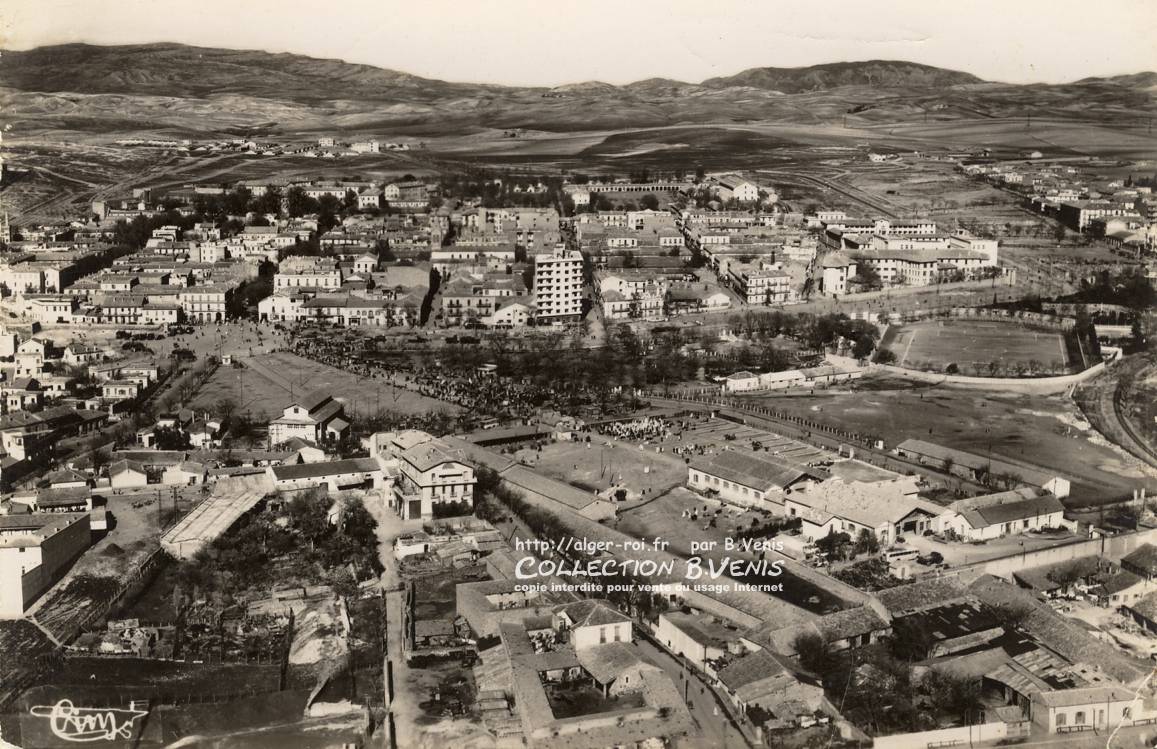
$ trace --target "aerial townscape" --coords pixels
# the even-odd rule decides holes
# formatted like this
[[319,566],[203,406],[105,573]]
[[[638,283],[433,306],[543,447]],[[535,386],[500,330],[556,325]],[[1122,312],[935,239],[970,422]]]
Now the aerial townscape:
[[693,84],[669,79],[541,86],[453,83],[332,59],[164,43],[111,46],[70,43],[3,51],[0,82],[0,747],[182,747],[564,749],[1070,747],[1152,747],[1157,741],[1157,177],[1157,72],[1052,83],[997,83],[941,67],[883,60],[750,70]]

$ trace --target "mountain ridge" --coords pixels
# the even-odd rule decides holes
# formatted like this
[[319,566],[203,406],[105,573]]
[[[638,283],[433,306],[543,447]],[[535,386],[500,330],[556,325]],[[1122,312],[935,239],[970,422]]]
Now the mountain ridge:
[[[272,85],[293,78],[322,84],[337,82],[356,89],[379,86],[408,90],[414,94],[468,95],[473,93],[606,91],[629,92],[672,91],[742,87],[789,93],[805,93],[852,86],[877,88],[928,87],[990,83],[970,73],[901,60],[844,61],[797,67],[752,67],[730,75],[707,78],[697,83],[665,78],[650,78],[623,84],[588,81],[546,86],[529,86],[449,81],[425,77],[399,70],[332,58],[318,58],[296,53],[194,46],[173,42],[127,45],[98,45],[79,43],[43,46],[21,51],[0,50],[0,85],[27,91],[93,93],[137,93],[169,87],[178,91],[158,90],[154,93],[221,93],[220,81],[210,79],[242,74],[245,69],[268,72]],[[1072,84],[1103,82],[1152,86],[1157,73],[1146,71],[1124,75],[1080,79]],[[242,83],[236,82],[223,92],[250,93]]]

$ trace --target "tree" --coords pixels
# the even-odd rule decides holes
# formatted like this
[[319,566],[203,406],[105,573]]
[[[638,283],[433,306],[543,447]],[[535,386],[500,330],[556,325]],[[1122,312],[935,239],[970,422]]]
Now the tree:
[[1010,632],[1015,632],[1031,614],[1033,610],[1030,604],[1024,603],[1008,602],[990,608],[990,612],[994,619],[1005,629]]
[[287,211],[290,217],[299,217],[311,213],[316,213],[319,208],[318,201],[308,196],[303,188],[299,186],[294,186],[289,189],[286,194],[286,205]]
[[1084,578],[1088,571],[1078,562],[1071,562],[1054,568],[1047,573],[1046,577],[1059,586],[1062,592],[1066,592],[1070,587]]
[[881,348],[876,351],[874,362],[884,365],[894,364],[897,358],[894,352],[889,349]]
[[639,202],[641,207],[646,210],[650,210],[654,211],[659,209],[659,199],[653,194],[648,193],[641,198]]
[[875,533],[866,529],[861,529],[857,537],[854,550],[858,553],[874,554],[879,551],[879,541]]
[[979,679],[945,673],[935,669],[930,669],[922,680],[923,692],[927,694],[933,705],[939,712],[952,716],[966,723],[981,708],[981,684]]
[[102,468],[109,464],[109,454],[103,450],[107,440],[99,434],[95,434],[88,442],[88,456],[91,463],[94,474],[98,474]]
[[911,662],[924,660],[928,657],[936,640],[920,616],[909,616],[894,620],[890,640],[890,647],[893,654],[898,659]]
[[179,429],[174,427],[157,427],[154,431],[156,448],[160,450],[188,450],[191,446],[190,440],[188,435]]
[[831,671],[837,659],[832,649],[823,636],[819,633],[806,631],[796,636],[792,644],[801,665],[810,672],[822,677]]
[[227,426],[236,412],[238,405],[235,400],[229,397],[222,397],[214,403],[212,409],[213,415],[221,421],[223,426]]
[[875,340],[869,334],[862,334],[855,339],[852,350],[853,356],[858,359],[864,359],[868,358],[874,349],[876,344]]
[[815,542],[817,548],[828,556],[831,560],[838,560],[843,558],[843,547],[850,543],[851,539],[848,533],[842,532],[837,533],[834,529],[829,529],[828,534]]

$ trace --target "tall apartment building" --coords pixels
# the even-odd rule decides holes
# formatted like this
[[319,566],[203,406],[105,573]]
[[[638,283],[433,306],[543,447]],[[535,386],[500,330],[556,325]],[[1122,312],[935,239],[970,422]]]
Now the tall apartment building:
[[536,321],[540,324],[564,323],[579,320],[582,310],[583,274],[583,259],[580,252],[559,247],[552,252],[536,255],[534,269],[534,297]]

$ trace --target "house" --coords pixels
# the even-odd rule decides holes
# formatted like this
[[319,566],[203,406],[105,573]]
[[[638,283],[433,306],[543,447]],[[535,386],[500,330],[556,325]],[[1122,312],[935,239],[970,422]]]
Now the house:
[[112,463],[109,467],[110,486],[114,488],[134,488],[146,486],[148,482],[148,476],[143,466],[135,461],[123,459]]
[[1135,601],[1122,604],[1122,611],[1148,632],[1157,635],[1157,592],[1152,592]]
[[106,399],[115,401],[130,400],[137,397],[140,391],[140,384],[132,380],[114,380],[105,381],[102,385],[102,397]]
[[1042,690],[1032,697],[1030,715],[1032,722],[1049,733],[1066,733],[1089,730],[1106,730],[1122,724],[1132,725],[1132,712],[1143,710],[1143,704],[1134,692],[1120,684],[1069,689]]
[[63,361],[72,366],[78,366],[98,361],[102,358],[104,352],[102,348],[96,345],[91,344],[77,343],[74,342],[66,347],[63,354]]
[[1146,543],[1124,556],[1121,560],[1122,569],[1129,571],[1148,581],[1153,581],[1157,576],[1157,547],[1152,544]]
[[349,424],[345,417],[344,406],[330,395],[321,391],[316,391],[284,408],[283,415],[269,424],[270,447],[282,444],[295,437],[317,444],[339,441],[348,432]]
[[1157,589],[1157,584],[1127,570],[1122,569],[1102,579],[1094,591],[1102,604],[1110,608],[1117,609],[1138,602],[1147,595]]
[[1064,506],[1059,499],[1049,492],[1031,487],[1023,487],[1018,489],[959,500],[952,502],[936,524],[939,533],[953,533],[964,541],[981,541],[1021,532],[1046,528],[1064,527]]
[[554,610],[552,625],[555,632],[568,632],[569,640],[576,651],[612,642],[629,643],[633,641],[632,620],[605,601],[594,599],[586,599],[558,607]]
[[718,671],[717,679],[722,690],[740,713],[749,715],[752,708],[759,708],[772,716],[763,724],[763,728],[787,728],[798,724],[801,717],[814,715],[824,706],[823,687],[812,679],[803,676],[785,659],[766,649],[761,649],[744,655],[730,662]]
[[890,618],[885,607],[877,601],[870,600],[863,605],[825,615],[813,621],[774,629],[763,638],[774,651],[785,656],[796,656],[796,642],[801,635],[812,635],[820,637],[832,651],[852,650],[877,643],[891,632]]
[[89,477],[85,474],[70,468],[62,468],[46,475],[44,478],[52,489],[79,488],[89,486]]
[[465,462],[445,443],[439,440],[429,439],[395,453],[398,475],[394,483],[392,504],[395,511],[404,519],[433,518],[435,505],[446,503],[461,503],[468,507],[473,507],[476,478],[473,466]]
[[190,441],[190,445],[196,449],[214,449],[222,446],[219,437],[221,426],[220,422],[216,420],[195,420],[187,425],[184,430]]
[[687,286],[671,287],[667,294],[666,303],[666,311],[668,315],[693,314],[706,311],[715,311],[729,308],[731,304],[731,297],[721,290],[706,287],[698,288]]
[[1132,725],[1133,720],[1147,717],[1144,702],[1137,693],[1096,666],[1073,662],[1048,649],[1036,648],[1015,655],[984,675],[984,680],[998,686],[1007,702],[1027,712],[1031,722],[1044,732],[1060,734],[1108,729],[1123,723]]
[[20,411],[36,410],[43,405],[44,394],[39,381],[30,377],[20,377],[0,386],[0,394],[3,398],[4,413]]

